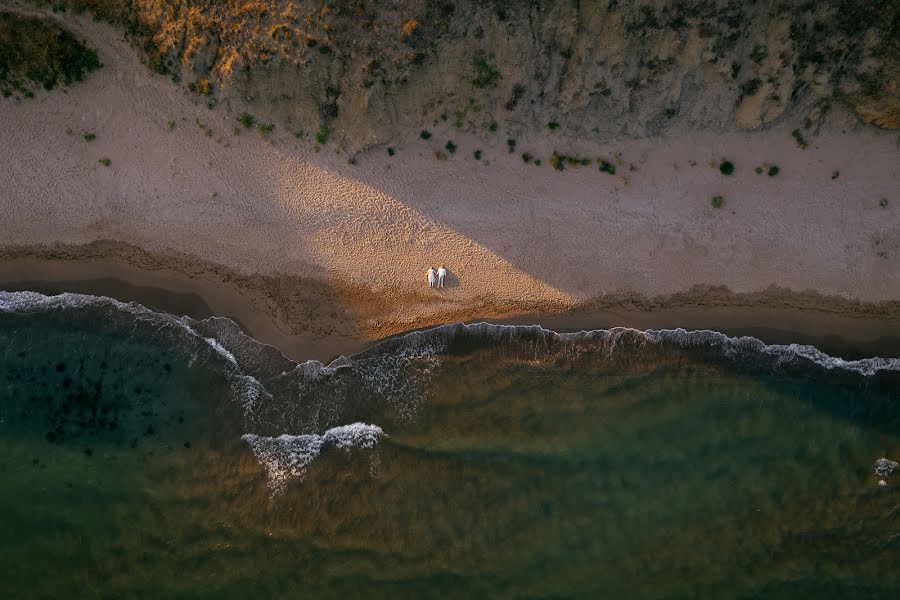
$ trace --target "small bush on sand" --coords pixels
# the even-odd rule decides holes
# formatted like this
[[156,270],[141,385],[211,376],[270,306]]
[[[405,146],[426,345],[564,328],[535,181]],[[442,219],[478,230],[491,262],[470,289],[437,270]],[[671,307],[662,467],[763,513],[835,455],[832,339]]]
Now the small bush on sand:
[[599,168],[599,171],[607,173],[611,175],[615,175],[616,171],[616,167],[611,163],[605,160],[601,160]]
[[796,142],[798,146],[802,149],[806,149],[808,146],[808,144],[800,129],[796,129],[792,131],[792,135]]
[[547,124],[547,125],[549,129],[554,130],[558,129],[560,127],[559,123],[552,121]]
[[768,170],[768,176],[773,177],[778,175],[780,171],[780,168],[776,165],[771,165]]
[[831,176],[831,179],[834,180],[838,178],[840,174],[839,170],[834,170]]
[[517,143],[515,139],[510,138],[507,140],[508,150],[509,148],[509,153],[513,153],[515,151],[516,143]]
[[248,129],[252,127],[255,123],[255,118],[250,114],[245,112],[238,117],[238,121],[244,128]]
[[561,171],[565,169],[565,158],[557,153],[554,153],[550,160],[551,166],[556,170]]
[[526,164],[531,162],[533,158],[533,157],[530,153],[526,152],[522,154],[522,159]]
[[881,198],[879,202],[879,206],[882,208],[887,208],[889,203],[888,202],[887,198]]
[[99,160],[100,164],[108,168],[111,164],[111,160],[108,158],[103,158]]
[[275,127],[273,123],[268,123],[264,124],[260,124],[259,127],[260,132],[265,134],[270,133],[274,130],[274,126]]
[[727,176],[732,174],[735,169],[734,165],[730,161],[724,160],[719,166],[720,171],[722,174]]
[[541,166],[542,164],[542,160],[540,159],[535,159],[533,164],[536,166]]
[[761,174],[764,172],[764,168],[762,166],[758,166],[754,169],[756,174]]
[[430,139],[433,135],[428,131],[426,130],[422,130],[420,134],[421,139],[426,140]]
[[715,196],[711,199],[711,203],[714,208],[720,208],[724,205],[724,200],[723,196],[719,195],[716,196]]
[[96,139],[96,135],[92,132],[85,132],[83,136],[85,141],[90,142],[95,140]]
[[448,141],[445,146],[445,148],[450,154],[454,154],[456,152],[457,146],[453,141]]
[[316,139],[319,144],[324,146],[327,142],[329,138],[330,134],[330,130],[327,126],[323,125],[320,130],[316,134]]
[[482,156],[482,151],[480,150],[475,150],[473,154],[475,159],[477,160],[481,160]]
[[390,156],[394,156],[395,154],[395,149],[392,147],[388,147],[387,150],[388,155]]
[[472,65],[474,70],[474,76],[472,80],[472,85],[478,89],[483,89],[489,87],[494,87],[502,77],[498,69],[493,65],[489,63],[485,57],[480,56],[473,59]]
[[495,132],[499,129],[499,124],[495,121],[491,121],[488,127],[489,131],[494,132]]

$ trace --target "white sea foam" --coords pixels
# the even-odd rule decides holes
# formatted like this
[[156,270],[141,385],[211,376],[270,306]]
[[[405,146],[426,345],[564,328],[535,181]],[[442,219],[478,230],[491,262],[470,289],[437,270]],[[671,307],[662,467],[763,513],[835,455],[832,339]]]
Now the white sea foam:
[[268,437],[251,434],[246,434],[241,438],[249,444],[255,456],[265,469],[268,483],[274,495],[283,490],[285,483],[294,478],[303,478],[307,470],[326,447],[331,446],[348,451],[355,449],[371,449],[376,447],[385,434],[379,426],[360,423],[355,423],[326,430],[324,434],[289,435],[285,434],[277,437]]

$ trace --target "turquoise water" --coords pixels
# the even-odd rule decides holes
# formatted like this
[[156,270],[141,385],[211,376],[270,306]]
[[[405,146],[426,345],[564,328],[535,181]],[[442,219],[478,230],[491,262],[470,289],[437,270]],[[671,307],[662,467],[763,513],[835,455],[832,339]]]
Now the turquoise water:
[[448,326],[389,340],[368,351],[326,366],[313,362],[299,365],[245,336],[227,319],[194,321],[94,297],[0,293],[0,587],[9,597],[299,597],[470,598],[897,597],[900,590],[900,472],[875,476],[875,460],[900,456],[900,360],[841,361],[807,347],[769,346],[751,338],[732,339],[713,332],[611,330],[561,336],[535,327]]

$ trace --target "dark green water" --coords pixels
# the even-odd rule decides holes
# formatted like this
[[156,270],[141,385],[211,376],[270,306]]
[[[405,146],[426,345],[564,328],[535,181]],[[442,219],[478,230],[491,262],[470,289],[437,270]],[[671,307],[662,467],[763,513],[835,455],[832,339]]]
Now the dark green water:
[[469,598],[900,597],[900,473],[875,477],[875,460],[900,456],[900,361],[887,359],[843,363],[806,348],[768,347],[753,339],[732,340],[713,333],[625,331],[562,336],[534,328],[451,326],[395,339],[342,363],[297,365],[242,335],[230,321],[178,319],[100,298],[0,293],[0,587],[7,597],[300,597]]

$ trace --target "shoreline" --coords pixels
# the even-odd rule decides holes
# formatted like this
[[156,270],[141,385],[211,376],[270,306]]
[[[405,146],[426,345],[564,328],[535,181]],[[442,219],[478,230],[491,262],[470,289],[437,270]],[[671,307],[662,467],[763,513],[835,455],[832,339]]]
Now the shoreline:
[[373,301],[376,291],[352,288],[333,282],[284,276],[242,276],[223,267],[189,259],[153,255],[125,245],[110,242],[82,247],[0,250],[0,291],[35,291],[48,294],[71,292],[112,297],[118,300],[138,302],[152,309],[200,319],[218,315],[234,320],[249,336],[277,348],[295,362],[315,359],[326,363],[338,356],[356,353],[385,338],[446,323],[483,321],[512,325],[537,325],[559,332],[626,327],[638,329],[711,329],[732,336],[751,335],[767,343],[812,345],[827,353],[847,359],[875,356],[900,357],[900,303],[865,304],[815,294],[773,290],[750,294],[732,294],[719,288],[650,299],[632,295],[603,297],[575,306],[501,305],[487,303],[453,304],[440,309],[429,296],[412,294],[403,305]]

